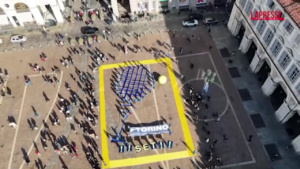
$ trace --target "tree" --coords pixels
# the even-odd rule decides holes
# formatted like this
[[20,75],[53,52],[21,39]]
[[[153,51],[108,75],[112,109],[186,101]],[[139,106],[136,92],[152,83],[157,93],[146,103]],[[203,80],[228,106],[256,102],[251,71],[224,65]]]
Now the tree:
[[82,38],[79,38],[78,41],[79,45],[83,45],[83,41],[84,42]]
[[99,36],[97,36],[97,42],[100,43],[101,43],[101,37]]
[[74,23],[75,20],[73,15],[71,15],[70,18],[70,22],[73,23]]
[[88,41],[90,45],[91,44],[93,43],[93,38],[92,37],[88,37]]
[[100,9],[99,14],[101,16],[99,16],[101,20],[104,20],[104,13],[102,9]]
[[73,47],[74,46],[76,42],[75,39],[71,38],[73,39],[70,39],[70,43]]
[[91,20],[94,21],[96,20],[96,15],[94,14],[91,15]]
[[84,11],[82,15],[82,20],[85,21],[86,19],[86,13]]

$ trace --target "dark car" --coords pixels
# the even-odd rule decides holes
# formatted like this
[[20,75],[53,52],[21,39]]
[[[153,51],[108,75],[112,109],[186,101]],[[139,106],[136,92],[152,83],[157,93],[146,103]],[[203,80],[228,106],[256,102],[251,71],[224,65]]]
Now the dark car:
[[82,34],[94,34],[99,31],[98,28],[94,27],[87,26],[83,27],[81,29]]
[[191,14],[189,14],[189,18],[192,19],[200,20],[204,18],[203,17],[201,14],[193,13]]
[[218,25],[219,24],[218,20],[215,20],[217,19],[210,17],[208,17],[203,20],[203,25],[207,26],[214,25]]

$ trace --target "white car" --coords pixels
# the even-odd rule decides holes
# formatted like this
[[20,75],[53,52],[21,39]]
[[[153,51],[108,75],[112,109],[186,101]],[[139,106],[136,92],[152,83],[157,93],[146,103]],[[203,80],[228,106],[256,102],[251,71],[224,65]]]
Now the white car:
[[26,36],[22,35],[12,35],[11,37],[11,41],[12,43],[16,43],[25,42],[27,40]]
[[186,19],[188,20],[183,20],[182,23],[183,26],[186,27],[191,27],[198,26],[198,21],[194,19]]

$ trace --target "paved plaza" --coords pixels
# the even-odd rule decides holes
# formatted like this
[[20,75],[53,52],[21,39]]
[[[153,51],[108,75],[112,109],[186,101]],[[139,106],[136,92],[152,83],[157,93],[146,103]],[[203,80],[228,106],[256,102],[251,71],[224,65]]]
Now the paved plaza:
[[[99,88],[99,74],[92,70],[92,60],[89,55],[70,54],[66,47],[44,47],[36,49],[20,50],[0,54],[0,67],[3,73],[8,70],[7,85],[11,91],[11,95],[6,94],[2,99],[1,108],[0,123],[3,127],[0,133],[1,152],[0,157],[1,161],[0,168],[60,168],[65,165],[73,169],[91,167],[84,152],[89,151],[94,152],[95,156],[105,169],[105,159],[114,160],[169,153],[177,151],[189,151],[189,145],[184,145],[184,131],[189,131],[196,152],[195,156],[169,161],[164,161],[141,165],[127,168],[164,168],[168,169],[179,168],[207,168],[212,165],[205,153],[209,148],[213,141],[217,140],[213,154],[214,158],[222,158],[223,168],[260,168],[264,169],[271,168],[271,163],[256,134],[255,129],[243,106],[242,100],[236,89],[228,71],[214,42],[205,28],[177,31],[174,38],[172,32],[157,32],[145,35],[139,40],[128,36],[129,47],[136,45],[146,48],[140,52],[134,53],[130,51],[127,55],[113,47],[110,42],[104,41],[100,44],[94,44],[91,49],[99,48],[101,52],[108,56],[109,61],[100,64],[104,65],[120,63],[127,61],[140,61],[152,59],[160,60],[164,58],[158,58],[146,51],[146,49],[154,48],[167,54],[173,44],[175,49],[171,53],[171,65],[174,75],[174,82],[170,77],[165,64],[151,64],[150,69],[168,77],[168,82],[164,85],[158,85],[152,94],[136,106],[135,112],[130,118],[130,123],[148,123],[156,121],[171,123],[172,135],[165,134],[161,137],[147,137],[134,140],[132,144],[146,144],[150,141],[170,140],[174,141],[173,149],[165,149],[155,152],[148,150],[140,153],[132,152],[119,153],[117,145],[106,138],[107,143],[103,144],[103,137],[107,137],[101,130],[102,123],[105,122],[106,132],[114,135],[114,128],[118,131],[121,126],[121,120],[116,108],[116,96],[110,88],[111,71],[105,70],[100,79],[103,78],[104,89]],[[99,98],[99,90],[103,90],[105,97],[105,106],[101,105],[102,100],[100,100],[100,114],[94,106],[93,111],[99,114],[98,124],[93,129],[98,137],[87,137],[77,124],[86,120],[82,114],[83,108],[72,104],[70,110],[72,119],[67,120],[64,114],[60,112],[59,100],[63,98],[71,102],[69,89],[75,92],[82,101],[88,105],[88,95],[81,90],[80,79],[77,75],[78,71],[87,72],[94,77],[95,97]],[[203,83],[202,72],[209,69],[217,73],[216,79],[210,86],[208,93],[211,98],[208,104],[207,112],[202,104],[198,114],[198,122],[196,125],[193,112],[183,100],[188,97],[185,85],[189,83],[194,87],[195,91],[202,91]],[[51,138],[76,145],[78,152],[78,158],[72,158],[71,153],[58,155],[54,150],[55,145],[48,143],[48,150],[43,150],[40,133],[48,127],[51,131]],[[64,67],[61,63],[61,59],[70,55],[75,66]],[[42,77],[46,74],[57,78],[57,83],[45,83]],[[37,64],[45,69],[44,73],[35,72],[30,68],[30,64]],[[210,132],[208,136],[202,129],[206,115],[208,122],[207,128]],[[90,146],[91,140],[95,141],[99,148],[100,154]],[[114,44],[126,45],[121,38],[110,40]],[[54,115],[60,119],[60,125],[54,127],[53,122]],[[212,115],[215,111],[219,114],[221,120],[217,123]],[[187,128],[183,129],[180,118],[184,114]],[[32,85],[25,85],[24,75],[29,77]],[[52,69],[55,65],[61,72],[56,76]],[[23,157],[27,155],[31,162],[27,167]],[[176,103],[175,94],[181,95],[181,103]],[[7,126],[13,120],[17,125],[16,129]],[[41,61],[40,56],[43,52],[47,57],[47,61]],[[108,157],[103,152],[103,145],[107,145]],[[176,109],[175,103],[184,105],[183,109]],[[101,119],[101,111],[105,107],[105,119]],[[247,143],[248,135],[253,135],[252,141]],[[186,38],[192,36],[196,37],[187,43]],[[221,138],[224,134],[229,138],[225,141]],[[179,47],[183,47],[183,54],[179,53]],[[30,125],[37,126],[36,130],[30,128]],[[195,65],[191,70],[190,66],[191,62]],[[209,143],[204,142],[206,138],[210,139]],[[40,156],[35,153],[36,149],[40,152]],[[50,101],[46,102],[45,94]],[[176,91],[172,86],[178,86]],[[183,80],[180,75],[186,76]]]

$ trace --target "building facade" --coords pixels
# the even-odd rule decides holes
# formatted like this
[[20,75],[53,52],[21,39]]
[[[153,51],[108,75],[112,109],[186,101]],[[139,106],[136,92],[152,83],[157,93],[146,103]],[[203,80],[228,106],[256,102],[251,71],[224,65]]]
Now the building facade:
[[47,17],[47,14],[52,15],[53,15],[53,19],[58,23],[63,23],[64,19],[62,13],[65,9],[64,7],[63,0],[7,0],[0,0],[0,26],[13,25],[11,26],[18,27],[23,27],[25,23],[30,23],[34,22],[38,24],[39,25],[44,25],[46,21],[47,23],[47,18],[51,18],[52,17]]
[[[237,0],[234,5],[228,23],[228,27],[233,36],[239,36],[240,30],[244,29],[243,37],[237,37],[241,39],[239,50],[243,53],[247,53],[252,44],[256,46],[256,50],[249,66],[253,73],[261,71],[262,67],[265,63],[269,66],[270,70],[267,77],[262,86],[262,90],[265,95],[268,96],[272,95],[275,90],[280,85],[286,94],[286,95],[278,109],[274,113],[274,114],[279,123],[285,123],[295,115],[300,113],[300,63],[300,31],[299,27],[300,19],[298,12],[300,9],[299,3],[289,0]],[[282,11],[283,15],[284,21],[250,20],[250,13],[256,11]],[[300,154],[300,134],[291,141],[291,142],[296,152]]]
[[[166,10],[173,11],[188,9],[196,9],[200,7],[204,7],[209,5],[209,4],[213,5],[215,2],[215,0],[134,0],[129,0],[130,11],[127,11],[133,13],[146,12],[151,13],[155,13]],[[118,0],[111,0],[111,5],[113,12],[116,17],[119,17],[121,12],[120,11],[118,6]],[[231,0],[216,0],[219,2],[217,3],[224,2],[224,7],[227,2],[231,2]]]

